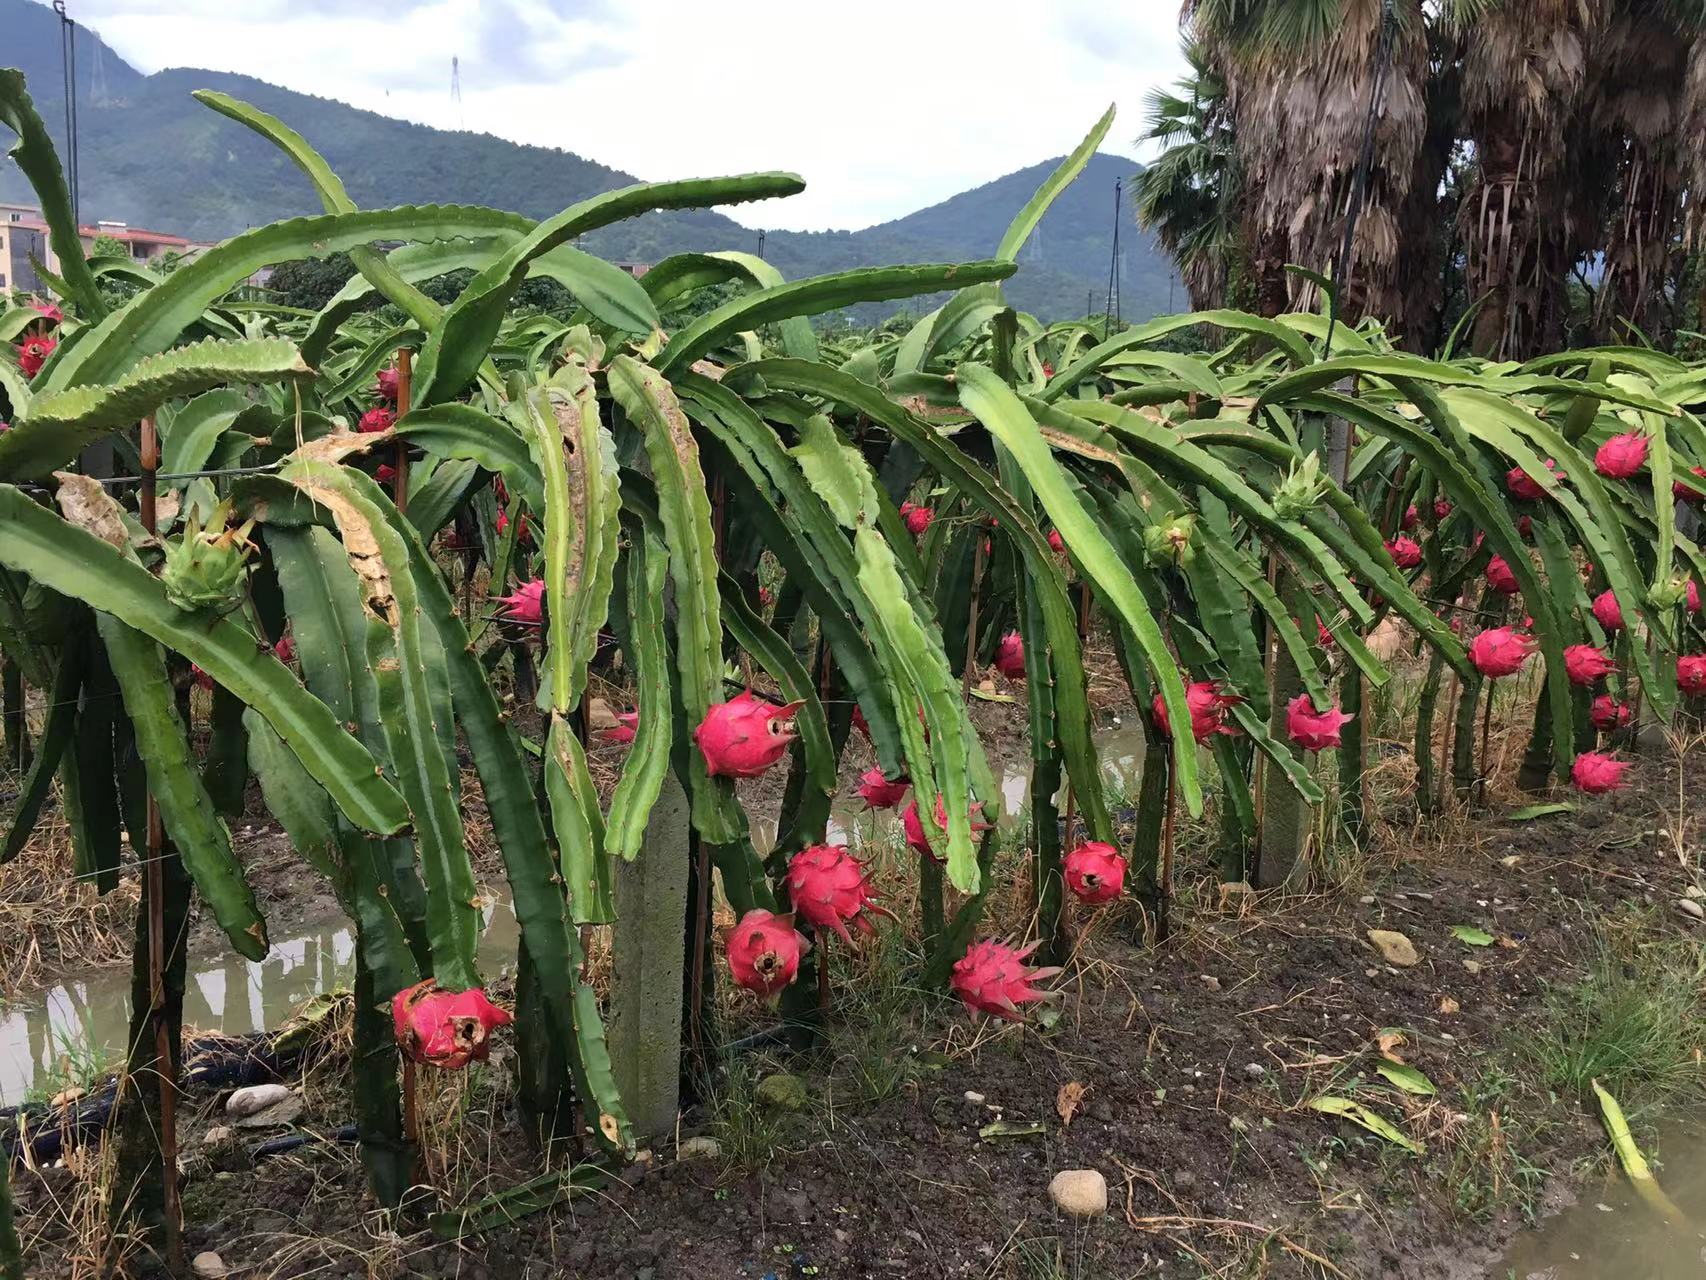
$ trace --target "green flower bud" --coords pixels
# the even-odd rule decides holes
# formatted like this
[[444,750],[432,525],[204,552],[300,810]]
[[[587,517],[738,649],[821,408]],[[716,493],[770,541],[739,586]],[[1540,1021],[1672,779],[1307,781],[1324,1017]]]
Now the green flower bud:
[[1145,549],[1151,563],[1157,566],[1171,564],[1182,567],[1190,563],[1194,555],[1192,540],[1196,518],[1195,513],[1186,513],[1150,526],[1144,532]]
[[1329,480],[1321,474],[1319,454],[1310,453],[1300,463],[1295,465],[1276,490],[1272,502],[1273,510],[1283,519],[1294,520],[1319,507],[1329,487]]
[[249,521],[239,528],[226,528],[230,505],[221,503],[204,527],[188,517],[182,537],[166,543],[161,579],[171,602],[186,610],[222,608],[235,602],[240,594],[245,564],[250,545],[246,538],[253,522]]

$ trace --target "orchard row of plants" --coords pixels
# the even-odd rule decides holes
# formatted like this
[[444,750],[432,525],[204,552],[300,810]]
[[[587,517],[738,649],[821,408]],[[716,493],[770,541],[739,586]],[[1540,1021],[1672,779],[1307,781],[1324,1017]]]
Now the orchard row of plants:
[[[1562,352],[1520,364],[1399,354],[1376,325],[1215,309],[1110,332],[1018,314],[1001,293],[1028,235],[1106,135],[1105,116],[978,262],[869,268],[793,282],[741,252],[671,256],[639,279],[574,247],[580,234],[647,211],[783,198],[803,185],[783,172],[639,185],[599,195],[544,221],[463,205],[357,210],[324,160],[283,122],[217,92],[197,97],[289,155],[326,210],[242,233],[162,278],[125,265],[135,295],[114,308],[100,286],[115,264],[82,256],[58,162],[17,73],[0,71],[0,111],[47,214],[63,275],[0,316],[0,630],[8,753],[24,775],[0,859],[17,855],[54,797],[71,830],[74,874],[112,889],[127,841],[146,867],[127,1098],[117,1125],[122,1212],[170,1233],[158,1082],[174,1074],[184,968],[181,926],[194,896],[242,956],[265,955],[268,929],[226,827],[252,782],[302,858],[337,894],[358,940],[353,1103],[374,1196],[397,1206],[416,1169],[402,1078],[483,1058],[493,1029],[515,1021],[524,1112],[541,1140],[591,1138],[618,1156],[634,1146],[585,963],[583,929],[613,925],[616,864],[648,857],[646,823],[670,773],[690,800],[691,913],[681,943],[701,963],[713,941],[711,878],[738,920],[721,948],[729,979],[804,1019],[821,953],[888,925],[871,869],[824,837],[854,734],[875,758],[849,791],[871,807],[897,809],[917,868],[926,983],[955,992],[973,1014],[1018,1019],[1069,951],[1072,915],[1129,897],[1164,931],[1176,814],[1216,813],[1221,879],[1276,883],[1294,859],[1257,797],[1282,792],[1353,839],[1361,829],[1367,693],[1393,678],[1366,638],[1394,618],[1426,663],[1414,750],[1423,810],[1440,804],[1435,736],[1449,743],[1450,786],[1468,796],[1486,765],[1474,730],[1497,682],[1542,669],[1523,783],[1619,788],[1636,719],[1665,721],[1706,687],[1693,511],[1706,495],[1705,373],[1643,346]],[[1032,759],[1027,858],[1035,935],[988,937],[980,926],[997,865],[986,812],[1001,798],[964,698],[973,671],[988,665],[1023,689]],[[1083,662],[1087,634],[1108,636],[1149,738],[1133,829],[1122,830],[1105,795]],[[491,1003],[475,958],[481,915],[463,814],[476,799],[489,819],[522,932],[514,1013]],[[361,273],[317,313],[234,292],[264,266],[347,251]],[[827,342],[810,319],[859,303],[946,293],[947,301],[899,335]],[[603,795],[587,765],[592,674],[629,693],[609,740],[623,745],[620,779]],[[776,842],[761,856],[738,784],[775,770],[783,781]],[[535,278],[553,279],[577,299],[573,315],[524,314],[511,299]],[[474,274],[449,306],[420,287],[455,270]]]

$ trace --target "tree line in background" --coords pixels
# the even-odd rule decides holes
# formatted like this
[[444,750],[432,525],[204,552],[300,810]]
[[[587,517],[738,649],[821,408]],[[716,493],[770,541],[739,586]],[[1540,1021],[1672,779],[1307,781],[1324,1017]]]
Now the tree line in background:
[[1701,282],[1691,196],[1706,179],[1706,4],[1699,0],[1184,0],[1181,22],[1189,70],[1174,89],[1153,93],[1145,140],[1162,145],[1160,158],[1137,179],[1137,215],[1176,257],[1194,308],[1240,305],[1271,315],[1311,302],[1314,283],[1287,263],[1325,270],[1340,261],[1348,213],[1359,210],[1339,298],[1346,317],[1378,317],[1409,350],[1438,350],[1461,319],[1468,347],[1489,359],[1519,359],[1572,343],[1698,342]]

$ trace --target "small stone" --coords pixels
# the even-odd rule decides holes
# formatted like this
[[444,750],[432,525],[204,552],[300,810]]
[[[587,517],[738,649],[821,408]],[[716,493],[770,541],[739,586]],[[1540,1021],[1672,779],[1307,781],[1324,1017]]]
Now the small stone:
[[1246,1077],[1252,1079],[1260,1078],[1265,1075],[1265,1068],[1262,1064],[1255,1062],[1251,1062],[1246,1064],[1243,1070]]
[[1207,989],[1211,991],[1219,991],[1223,988],[1220,980],[1215,975],[1204,974],[1199,977]]
[[1412,942],[1402,933],[1390,930],[1369,929],[1366,936],[1381,953],[1387,963],[1400,967],[1411,967],[1418,963],[1420,958]]
[[1431,892],[1413,891],[1406,891],[1405,896],[1410,899],[1431,902],[1434,896]]
[[1049,1193],[1057,1208],[1071,1216],[1085,1218],[1097,1217],[1107,1212],[1108,1198],[1107,1182],[1103,1174],[1093,1169],[1064,1170],[1054,1176],[1049,1185]]
[[1676,900],[1674,905],[1679,912],[1693,919],[1698,920],[1706,919],[1706,907],[1698,900],[1691,897],[1684,897]]
[[1706,890],[1703,890],[1700,886],[1691,884],[1684,889],[1684,896],[1690,899],[1706,899]]
[[1453,1015],[1459,1012],[1460,1006],[1458,1001],[1448,996],[1443,996],[1440,1001],[1439,1012],[1443,1015]]
[[237,1117],[250,1116],[278,1104],[291,1095],[290,1089],[283,1084],[271,1083],[240,1088],[233,1092],[226,1103],[226,1114]]
[[1501,858],[1499,861],[1502,868],[1508,870],[1515,869],[1521,861],[1521,857],[1517,855],[1510,855]]
[[805,1084],[799,1077],[785,1073],[777,1073],[765,1077],[759,1081],[755,1091],[755,1098],[763,1105],[773,1110],[792,1112],[798,1112],[805,1107],[808,1095]]
[[1477,975],[1481,972],[1482,966],[1480,962],[1470,959],[1466,959],[1461,962],[1465,971],[1472,975]]
[[288,1092],[283,1099],[262,1110],[236,1119],[235,1124],[237,1128],[268,1128],[293,1124],[303,1114],[304,1106],[301,1098]]
[[1359,896],[1358,903],[1365,906],[1374,905],[1377,900],[1375,895],[1369,894]]
[[982,1106],[986,1101],[986,1097],[983,1093],[972,1090],[966,1090],[963,1095],[964,1101],[975,1106]]
[[699,1159],[714,1160],[721,1158],[722,1150],[720,1143],[713,1137],[702,1135],[688,1138],[681,1142],[677,1149],[677,1161],[687,1161]]
[[192,1261],[192,1275],[198,1280],[221,1280],[229,1274],[228,1268],[218,1253],[211,1251],[205,1251],[196,1255]]
[[221,1125],[209,1128],[204,1135],[203,1139],[204,1145],[215,1146],[232,1140],[235,1132],[233,1128]]

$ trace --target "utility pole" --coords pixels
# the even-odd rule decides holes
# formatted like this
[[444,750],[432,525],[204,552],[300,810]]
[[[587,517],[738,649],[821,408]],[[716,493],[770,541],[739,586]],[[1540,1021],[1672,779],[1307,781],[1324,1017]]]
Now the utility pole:
[[758,231],[757,244],[757,254],[760,259],[765,259],[765,254],[766,232],[763,228]]
[[80,230],[80,186],[76,94],[76,23],[66,14],[66,0],[54,0],[53,7],[60,20],[60,24],[68,173],[73,219]]

